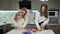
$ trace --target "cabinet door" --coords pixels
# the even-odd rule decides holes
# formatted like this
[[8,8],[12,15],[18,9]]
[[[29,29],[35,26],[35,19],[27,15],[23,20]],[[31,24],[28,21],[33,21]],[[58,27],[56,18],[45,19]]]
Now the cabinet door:
[[3,34],[3,26],[0,26],[0,34]]

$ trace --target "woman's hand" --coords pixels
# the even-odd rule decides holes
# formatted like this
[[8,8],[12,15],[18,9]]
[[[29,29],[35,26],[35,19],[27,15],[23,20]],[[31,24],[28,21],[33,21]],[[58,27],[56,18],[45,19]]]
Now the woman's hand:
[[42,29],[44,29],[45,25],[42,23],[40,27]]

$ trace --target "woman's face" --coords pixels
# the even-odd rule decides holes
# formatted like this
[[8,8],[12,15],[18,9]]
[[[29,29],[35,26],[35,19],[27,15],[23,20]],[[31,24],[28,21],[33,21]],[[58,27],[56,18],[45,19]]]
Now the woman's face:
[[25,13],[25,11],[22,11],[22,15],[26,14]]
[[44,13],[46,8],[44,7],[42,7],[42,13]]
[[22,13],[20,12],[17,13],[17,18],[18,20],[22,18]]

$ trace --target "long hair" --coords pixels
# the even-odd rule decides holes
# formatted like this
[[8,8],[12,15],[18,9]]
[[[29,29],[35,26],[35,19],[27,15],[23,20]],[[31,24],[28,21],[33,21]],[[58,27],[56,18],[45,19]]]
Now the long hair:
[[17,23],[17,15],[19,12],[24,13],[21,11],[25,11],[25,13],[26,14],[22,15],[22,19],[23,17],[25,21],[26,20],[25,15],[26,17],[27,12],[26,8],[22,8],[20,12],[19,10],[14,17],[14,19]]
[[40,12],[39,10],[40,14],[41,17],[43,15],[42,11],[42,7],[45,7],[45,10],[44,15],[47,19],[48,17],[48,8],[46,4],[42,4],[40,8]]
[[26,8],[22,8],[21,12],[25,11],[25,14],[23,16],[24,19],[27,19],[25,17],[27,14],[27,9]]

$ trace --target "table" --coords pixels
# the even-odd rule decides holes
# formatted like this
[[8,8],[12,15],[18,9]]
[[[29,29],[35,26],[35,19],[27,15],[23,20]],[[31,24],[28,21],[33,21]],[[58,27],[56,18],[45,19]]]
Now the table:
[[[38,31],[34,33],[31,34],[56,34],[51,30],[46,30],[41,32],[39,31]],[[22,34],[23,30],[16,30],[14,29],[10,31],[5,34]]]

